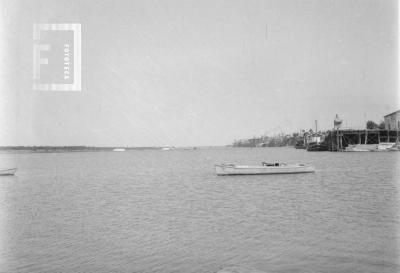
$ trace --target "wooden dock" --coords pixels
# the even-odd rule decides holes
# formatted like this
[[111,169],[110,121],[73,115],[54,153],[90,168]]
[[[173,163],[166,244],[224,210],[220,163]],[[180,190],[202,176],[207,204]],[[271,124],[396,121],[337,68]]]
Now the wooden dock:
[[348,145],[357,144],[378,144],[382,142],[396,142],[400,141],[400,134],[398,130],[374,129],[366,129],[362,130],[350,129],[340,129],[336,130],[331,130],[326,132],[325,141],[328,145],[330,151],[341,151],[345,149]]

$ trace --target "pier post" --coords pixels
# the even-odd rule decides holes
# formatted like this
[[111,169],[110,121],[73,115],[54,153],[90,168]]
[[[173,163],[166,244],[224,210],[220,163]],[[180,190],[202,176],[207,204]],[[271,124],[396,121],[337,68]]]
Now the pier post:
[[340,147],[339,149],[339,133],[337,128],[336,133],[336,151],[339,151]]

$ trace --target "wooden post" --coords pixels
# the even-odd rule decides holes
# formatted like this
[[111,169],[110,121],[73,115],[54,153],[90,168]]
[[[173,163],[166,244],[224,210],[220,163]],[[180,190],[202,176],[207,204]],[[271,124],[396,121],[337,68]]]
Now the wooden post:
[[339,151],[339,137],[338,128],[336,131],[336,151]]
[[378,145],[380,142],[380,130],[378,128]]

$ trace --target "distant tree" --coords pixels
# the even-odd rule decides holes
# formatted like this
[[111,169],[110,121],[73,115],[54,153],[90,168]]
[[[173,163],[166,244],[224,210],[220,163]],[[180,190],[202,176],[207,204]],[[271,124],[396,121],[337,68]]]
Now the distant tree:
[[378,123],[377,125],[374,121],[368,120],[370,121],[367,121],[366,125],[366,129],[377,129],[378,127]]
[[381,121],[378,126],[379,129],[385,129],[385,122],[383,121]]

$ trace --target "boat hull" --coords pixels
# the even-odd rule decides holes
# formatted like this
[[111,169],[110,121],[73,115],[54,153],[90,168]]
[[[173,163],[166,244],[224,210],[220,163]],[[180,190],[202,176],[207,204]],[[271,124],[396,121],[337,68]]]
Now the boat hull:
[[0,175],[3,176],[7,176],[14,175],[16,173],[17,169],[18,168],[13,168],[9,169],[6,169],[0,170]]
[[296,142],[294,147],[297,149],[306,149],[306,148],[305,144],[303,140],[298,141]]
[[215,165],[217,175],[256,175],[279,174],[287,174],[304,173],[308,173],[315,172],[314,166],[302,164],[291,165],[275,166],[246,166],[226,165],[222,164],[220,165]]
[[377,149],[377,145],[375,144],[357,144],[353,145],[350,145],[347,147],[345,149],[346,152],[367,152],[376,151]]
[[382,142],[380,143],[379,143],[377,147],[377,151],[391,151],[394,147],[395,149],[396,143],[394,142]]
[[307,151],[328,151],[328,146],[326,144],[318,143],[310,143],[307,147]]
[[297,145],[297,143],[294,147],[296,148],[294,149],[306,149],[306,146],[302,145]]

